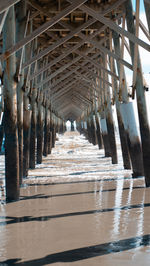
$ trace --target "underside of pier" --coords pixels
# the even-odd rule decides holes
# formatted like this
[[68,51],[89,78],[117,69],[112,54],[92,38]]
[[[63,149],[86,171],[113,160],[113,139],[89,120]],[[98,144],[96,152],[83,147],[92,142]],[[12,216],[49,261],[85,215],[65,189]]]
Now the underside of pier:
[[[118,169],[121,160],[124,171],[129,171],[132,182],[142,180],[142,185],[147,193],[150,182],[150,132],[147,103],[147,96],[149,88],[144,76],[141,51],[146,52],[149,63],[150,59],[150,0],[59,0],[0,0],[0,150],[3,163],[2,177],[0,181],[4,190],[4,203],[22,204],[22,187],[26,183],[26,179],[44,162],[53,155],[53,151],[60,137],[65,143],[67,134],[66,122],[69,120],[71,124],[70,132],[77,135],[78,140],[83,139],[89,147],[93,147],[93,168],[95,161],[95,151],[102,153],[104,158],[100,157],[100,164],[105,164],[105,160],[110,160],[111,168]],[[143,240],[138,240],[142,243],[149,240],[149,235],[145,235]],[[145,18],[144,22],[140,18],[141,6]],[[67,263],[72,253],[65,253]],[[105,247],[100,245],[93,248],[98,249],[102,248],[105,254]],[[85,247],[85,257],[88,250],[94,247]],[[38,261],[35,265],[46,265]],[[127,80],[129,72],[131,79]],[[72,145],[78,146],[77,141]],[[110,251],[109,242],[107,247]]]

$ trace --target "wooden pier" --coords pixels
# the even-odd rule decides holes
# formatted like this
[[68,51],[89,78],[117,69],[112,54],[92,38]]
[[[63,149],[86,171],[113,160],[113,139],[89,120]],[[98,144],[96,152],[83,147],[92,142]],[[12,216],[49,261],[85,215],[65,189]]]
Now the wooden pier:
[[[115,132],[117,127],[119,136],[123,166],[125,170],[131,171],[132,179],[144,178],[146,188],[150,187],[150,129],[148,117],[148,109],[146,98],[149,88],[144,77],[140,48],[148,53],[147,59],[150,63],[150,0],[55,0],[0,0],[0,147],[5,155],[4,173],[5,183],[5,203],[20,201],[20,189],[24,185],[24,181],[29,175],[29,171],[36,169],[52,152],[55,147],[58,135],[64,134],[66,130],[66,121],[71,121],[71,130],[73,134],[75,125],[79,133],[92,145],[98,147],[99,151],[103,153],[104,159],[109,158],[113,166],[119,165],[118,149]],[[147,22],[146,26],[140,18],[140,7],[141,3]],[[132,82],[128,80],[127,69],[132,73]],[[141,30],[144,38],[139,37]]]

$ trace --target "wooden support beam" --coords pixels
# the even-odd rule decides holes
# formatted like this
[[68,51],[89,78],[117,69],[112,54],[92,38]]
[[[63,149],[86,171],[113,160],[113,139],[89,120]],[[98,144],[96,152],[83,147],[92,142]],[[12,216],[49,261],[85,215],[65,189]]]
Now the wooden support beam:
[[[95,18],[102,23],[106,25],[111,29],[119,33],[124,35],[126,37],[131,41],[134,43],[136,43],[148,51],[150,51],[150,45],[146,43],[140,39],[138,38],[133,34],[129,32],[124,29],[123,29],[118,25],[112,21],[113,20],[108,19],[102,15],[98,15],[100,14],[87,6],[83,4],[80,8],[83,11],[87,13],[94,18]],[[72,0],[68,0],[68,2],[72,3]]]
[[59,96],[63,94],[63,93],[68,91],[73,84],[77,82],[76,80],[72,80],[72,82],[68,82],[70,83],[64,87],[63,88],[63,89],[53,94],[52,98],[51,96],[52,101],[58,97],[58,96],[61,97]]
[[5,21],[6,18],[9,10],[9,8],[6,10],[5,10],[3,14],[0,14],[0,34],[1,34]]
[[[85,28],[89,25],[93,23],[93,19],[90,19],[90,20],[86,22],[82,25],[72,31],[63,38],[60,39],[53,44],[51,45],[47,48],[42,51],[37,55],[32,58],[27,62],[23,65],[23,68],[25,68],[36,61],[37,60],[38,60],[46,55],[55,49],[59,46],[66,42],[67,40],[71,39],[74,35],[79,33],[81,30]],[[1,55],[0,58],[1,60]]]
[[[30,34],[16,44],[14,45],[3,54],[0,57],[1,60],[7,59],[9,56],[17,51],[22,47],[30,42],[44,32],[49,28],[56,24],[59,21],[64,17],[71,13],[72,12],[76,9],[80,7],[81,5],[87,1],[88,0],[77,0],[70,5],[70,6],[63,10],[49,21],[45,23],[39,27]],[[15,2],[17,2],[16,0]]]
[[81,41],[73,47],[72,47],[69,49],[65,49],[63,54],[62,54],[51,61],[45,66],[37,70],[34,74],[29,77],[30,81],[31,80],[35,77],[39,75],[43,72],[45,71],[60,61],[66,57],[73,52],[73,51],[77,49],[84,44],[84,41],[83,40]]
[[[106,29],[105,25],[104,27],[103,27],[97,31],[89,37],[87,39],[87,36],[85,40],[85,38],[83,38],[83,42],[82,40],[78,45],[74,45],[76,46],[72,49],[74,51],[82,45],[86,40],[86,39],[90,40],[96,36],[96,35],[100,33]],[[43,67],[44,71],[49,67],[56,63],[56,60],[55,59],[53,60],[54,62],[49,63],[48,66],[47,65],[44,69]],[[104,39],[106,38],[102,39],[99,43],[99,45],[106,40]],[[58,61],[58,58],[56,58],[57,60],[57,62],[62,59],[62,56],[60,56]],[[47,82],[52,78],[50,77],[48,78],[47,78],[46,82]],[[87,53],[92,51],[93,49],[94,48],[90,49],[89,48],[89,52],[88,50]],[[61,70],[57,70],[59,74],[60,71]],[[33,76],[35,75],[31,76],[31,78],[35,77]],[[38,74],[42,72],[40,70],[40,72]],[[67,54],[65,53],[64,53],[65,55]],[[65,70],[65,65],[64,68]],[[80,57],[81,59],[81,56]],[[45,81],[44,82],[45,84]]]
[[[111,100],[110,94],[110,90],[109,86],[105,83],[104,82],[104,87],[106,95],[104,106],[105,110],[106,120],[108,132],[110,147],[111,152],[112,164],[116,164],[118,163],[117,152],[116,142],[115,135],[114,126],[114,122],[112,113]],[[106,69],[107,67],[107,56],[105,53],[104,58],[104,63]],[[105,75],[105,80],[108,80],[108,76],[106,72]]]
[[[69,71],[59,79],[55,82],[52,83],[50,87],[51,89],[55,87],[55,89],[57,85],[60,86],[58,85],[59,83],[61,87],[62,83],[62,80],[64,80],[70,76],[76,71],[82,67],[83,67],[87,64],[89,64],[87,62],[83,62],[82,64],[74,68],[73,70]],[[96,56],[97,58],[97,54],[94,54],[92,57],[93,60]]]
[[[17,121],[17,100],[16,83],[14,78],[16,71],[16,59],[14,54],[4,64],[4,115],[5,119],[4,123],[5,139],[5,168],[6,190],[6,200],[10,201],[19,200],[19,161],[18,144]],[[15,44],[15,16],[14,7],[10,7],[5,23],[3,30],[4,40],[4,49],[5,51]]]
[[[149,158],[150,150],[150,132],[148,119],[147,108],[146,104],[144,87],[143,80],[141,64],[139,55],[138,53],[137,64],[137,73],[135,87],[136,85],[136,92],[137,100],[138,112],[140,128],[141,138],[143,157],[144,170],[146,186],[150,186],[150,156]],[[125,6],[126,14],[127,28],[130,33],[135,34],[135,29],[133,13],[132,4],[131,0],[127,0],[127,2]],[[130,49],[131,53],[132,63],[134,63],[134,43],[130,41]]]
[[3,1],[5,0],[0,0],[0,14],[7,10],[7,9],[11,7],[20,1],[21,0],[7,0]]
[[[132,86],[132,99],[134,99],[135,95],[135,90],[136,78],[137,74],[138,54],[138,45],[139,44],[135,43],[134,48],[134,59],[133,64],[134,68],[133,71]],[[136,17],[135,32],[135,36],[138,37],[139,35],[139,20],[140,4],[140,0],[136,0]]]
[[[82,35],[83,40],[78,44],[74,47],[64,53],[64,56],[63,54],[59,57],[53,60],[53,62],[51,62],[43,69],[42,69],[36,73],[34,74],[37,75],[38,75],[42,72],[40,71],[44,71],[49,67],[50,67],[58,62],[66,56],[72,52],[80,47],[85,41],[90,40],[92,39],[92,36],[93,36],[94,39],[94,35],[95,36],[101,32],[106,29],[106,26],[102,26],[104,27],[101,27],[100,32],[98,29],[97,33],[92,35],[90,38],[89,36],[88,39],[84,35],[84,39]],[[119,4],[119,1],[116,3],[112,5],[111,6],[110,8],[102,12],[102,14],[106,14],[110,12],[119,5],[125,1],[126,0],[122,0],[122,2],[121,0]],[[91,21],[91,24],[89,24],[89,26],[94,23],[97,20],[93,18]],[[45,10],[42,9],[43,10],[43,14],[45,14]],[[68,27],[68,24],[65,24],[66,27]],[[30,79],[34,78],[33,77],[32,75]],[[48,16],[50,15],[48,14],[47,14]],[[41,11],[41,7],[40,10]],[[36,5],[37,7],[37,4]]]
[[73,60],[66,64],[61,67],[53,73],[50,75],[45,79],[44,79],[42,83],[38,84],[39,87],[43,85],[49,81],[53,79],[51,78],[54,78],[55,77],[66,69],[70,67],[72,65],[79,61],[82,57],[81,56],[77,56],[77,57],[73,59]]
[[[121,112],[119,98],[119,89],[118,84],[116,80],[112,78],[113,92],[113,101],[116,106],[116,110],[118,125],[120,139],[122,155],[124,167],[124,169],[131,169],[130,157],[129,153],[129,149],[127,141],[127,137],[124,126],[123,122],[123,118]],[[115,63],[113,58],[110,57],[109,60],[110,64],[110,68],[115,74],[116,72]],[[118,48],[120,48],[119,46],[119,34],[115,33],[118,35],[117,41],[118,39],[118,42],[116,43],[114,43],[115,50],[117,51],[117,45],[118,43]],[[112,43],[112,35],[111,33],[110,40],[110,49],[111,51],[113,46]],[[128,96],[127,99],[128,101]],[[120,72],[119,70],[118,72]]]
[[[19,153],[19,175],[20,185],[22,184],[23,176],[23,93],[23,88],[22,90],[24,83],[24,71],[21,71],[20,69],[20,74],[18,78],[17,89],[17,115],[18,133]],[[25,2],[26,1],[22,0],[16,5],[16,41],[20,41],[23,37],[24,39],[24,35],[26,24],[26,7]],[[25,59],[23,51],[20,50],[16,55],[17,59],[16,63],[16,67],[17,73],[20,67],[20,62],[24,60]],[[17,74],[16,73],[16,76],[17,78]]]
[[43,128],[44,112],[43,108],[44,109],[42,105],[43,99],[43,92],[41,91],[39,91],[38,103],[38,107],[37,122],[37,155],[36,160],[37,164],[41,164],[42,162],[43,146]]

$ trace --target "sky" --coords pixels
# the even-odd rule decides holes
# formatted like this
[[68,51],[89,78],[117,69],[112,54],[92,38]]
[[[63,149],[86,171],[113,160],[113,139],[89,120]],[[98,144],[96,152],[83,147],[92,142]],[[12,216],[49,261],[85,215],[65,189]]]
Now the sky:
[[[144,4],[143,0],[140,0],[140,11],[143,12],[144,10]],[[132,2],[134,10],[135,10],[136,2],[136,0],[132,0]]]

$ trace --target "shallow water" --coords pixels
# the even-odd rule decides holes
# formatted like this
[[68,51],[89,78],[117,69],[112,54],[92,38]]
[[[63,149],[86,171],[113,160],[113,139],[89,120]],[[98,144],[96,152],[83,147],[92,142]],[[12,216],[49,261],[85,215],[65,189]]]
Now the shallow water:
[[[29,171],[29,178],[24,180],[24,185],[21,189],[20,201],[7,204],[2,200],[0,207],[0,265],[83,265],[90,266],[97,265],[114,266],[127,265],[146,266],[150,265],[150,188],[145,188],[144,178],[132,179],[130,170],[124,170],[122,165],[121,154],[119,150],[119,165],[112,165],[110,158],[104,158],[104,151],[88,143],[84,138],[77,133],[69,132],[60,137],[56,143],[56,147],[48,157],[43,159],[43,164],[36,166],[35,170]],[[3,178],[4,174],[3,165],[3,158],[1,155],[0,172],[0,177],[1,187],[3,188]],[[4,191],[2,188],[1,197],[3,197]]]

